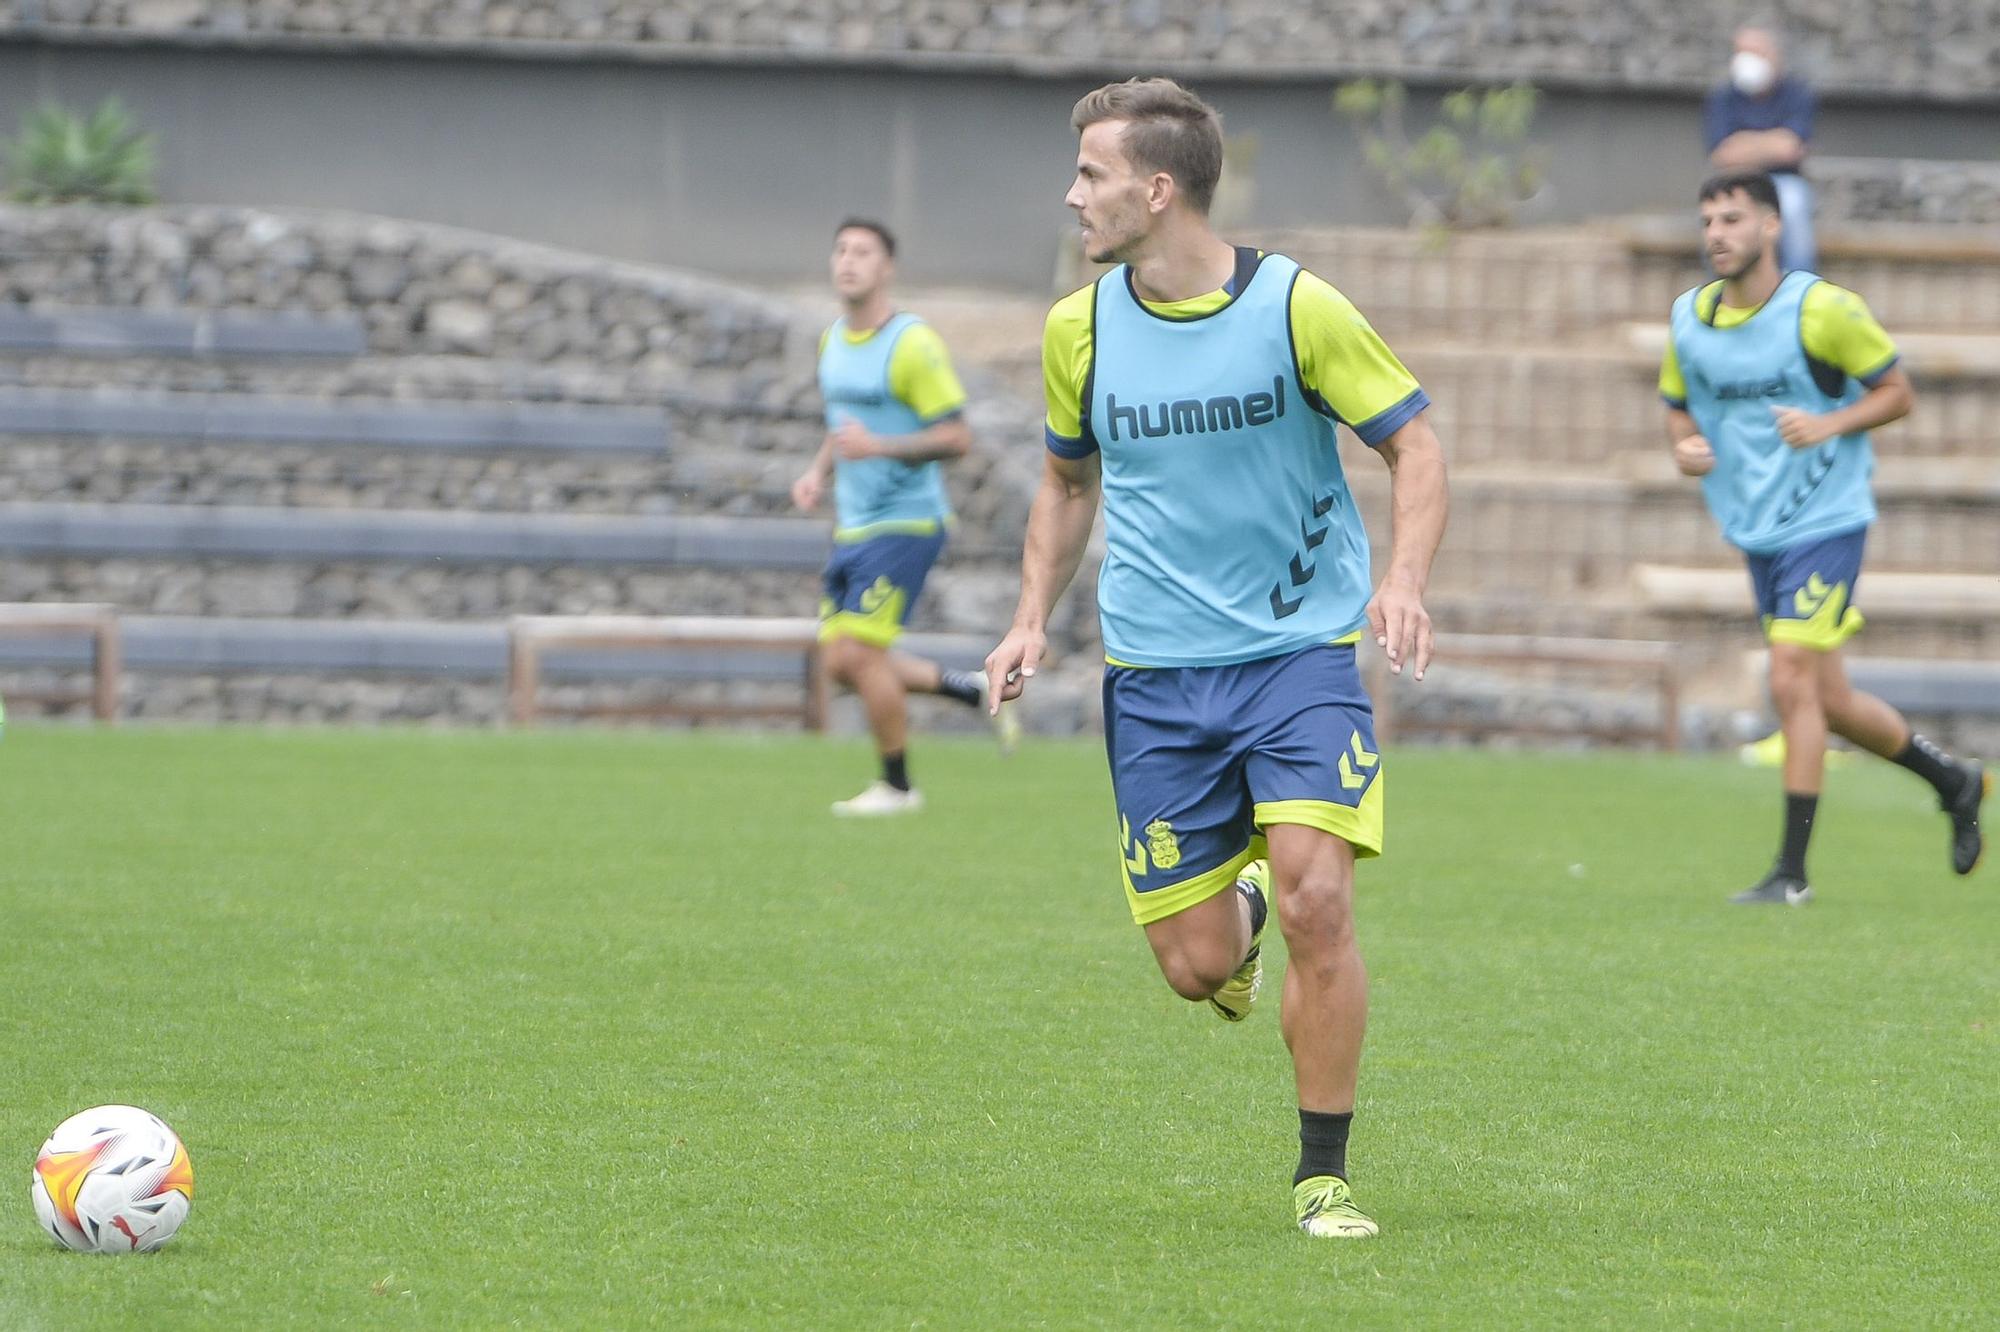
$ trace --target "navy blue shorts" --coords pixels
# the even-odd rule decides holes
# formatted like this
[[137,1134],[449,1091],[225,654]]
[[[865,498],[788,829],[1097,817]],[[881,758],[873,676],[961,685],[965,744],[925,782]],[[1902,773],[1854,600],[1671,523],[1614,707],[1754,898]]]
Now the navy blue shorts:
[[1262,828],[1282,822],[1319,828],[1347,840],[1360,858],[1379,854],[1382,844],[1384,787],[1370,704],[1357,669],[1354,645],[1329,643],[1283,656],[1233,665],[1175,668],[1108,667],[1104,684],[1105,737],[1119,817],[1123,878],[1135,920],[1144,924],[1175,914],[1229,887],[1244,865],[1265,853]]
[[1866,623],[1852,602],[1861,569],[1867,530],[1866,526],[1768,554],[1745,553],[1753,589],[1768,642],[1792,643],[1822,651],[1837,649]]
[[925,534],[889,534],[836,545],[823,574],[823,594],[820,606],[820,639],[847,637],[885,649],[896,641],[916,603],[930,571],[947,542],[943,532]]

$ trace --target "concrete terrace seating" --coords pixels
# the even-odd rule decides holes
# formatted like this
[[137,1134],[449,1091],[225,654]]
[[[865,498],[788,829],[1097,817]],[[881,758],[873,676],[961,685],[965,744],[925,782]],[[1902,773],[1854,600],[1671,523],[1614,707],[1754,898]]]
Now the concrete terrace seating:
[[559,564],[638,565],[738,569],[819,570],[827,556],[828,532],[824,522],[806,519],[594,515],[115,504],[26,503],[0,504],[0,553],[49,557],[172,557],[177,559],[415,561],[455,564]]
[[669,427],[665,412],[651,408],[298,399],[214,394],[133,392],[109,394],[72,390],[0,389],[0,434],[148,438],[190,442],[358,444],[385,448],[656,452],[665,448]]
[[367,332],[358,317],[120,308],[41,308],[0,305],[0,351],[48,351],[110,355],[354,357],[367,351]]
[[[1859,603],[1869,619],[1933,619],[1939,617],[2000,620],[2000,572],[1986,575],[1864,572]],[[1747,576],[1740,567],[1721,569],[1638,564],[1633,573],[1641,598],[1652,608],[1665,613],[1746,616],[1749,599]]]

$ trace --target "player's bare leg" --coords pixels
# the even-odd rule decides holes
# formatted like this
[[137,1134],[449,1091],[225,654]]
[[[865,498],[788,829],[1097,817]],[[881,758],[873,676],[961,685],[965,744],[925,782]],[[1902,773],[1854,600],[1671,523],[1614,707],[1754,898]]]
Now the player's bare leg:
[[1302,1155],[1295,1181],[1295,1213],[1302,1231],[1317,1238],[1366,1238],[1378,1233],[1374,1221],[1354,1206],[1347,1184],[1345,1155],[1348,1126],[1353,1112],[1367,1015],[1367,978],[1353,919],[1354,853],[1349,843],[1327,832],[1299,825],[1279,824],[1267,829],[1278,916],[1289,954],[1281,1004],[1281,1027],[1293,1058],[1301,1121]]
[[1245,959],[1252,942],[1251,908],[1242,894],[1224,890],[1167,918],[1147,924],[1144,929],[1163,976],[1178,995],[1193,1002],[1208,1000],[1224,986]]
[[1894,759],[1910,741],[1911,729],[1905,718],[1893,707],[1879,698],[1853,688],[1846,673],[1843,654],[1839,649],[1817,654],[1818,690],[1828,728],[1835,734],[1878,756]]
[[862,701],[883,767],[883,777],[852,799],[835,803],[834,813],[844,816],[869,816],[911,812],[921,808],[921,797],[909,784],[905,763],[907,735],[907,691],[887,650],[845,636],[834,638],[827,646],[826,663],[830,676],[854,691]]
[[1805,857],[1823,780],[1828,731],[1828,719],[1820,686],[1821,651],[1798,644],[1778,642],[1770,644],[1770,690],[1786,746],[1784,767],[1785,819],[1780,852],[1771,870],[1756,884],[1731,898],[1732,903],[1744,905],[1774,904],[1804,905],[1813,894],[1806,880]]
[[1829,724],[1819,688],[1821,652],[1793,643],[1773,643],[1770,648],[1770,690],[1786,743],[1786,759],[1782,773],[1787,793],[1818,795],[1821,789]]
[[1354,862],[1352,846],[1332,834],[1299,825],[1275,825],[1267,830],[1279,921],[1289,954],[1281,1012],[1285,1040],[1293,1055],[1300,1107],[1323,1113],[1350,1113],[1354,1107],[1367,1008],[1367,978],[1354,927],[1352,909]]

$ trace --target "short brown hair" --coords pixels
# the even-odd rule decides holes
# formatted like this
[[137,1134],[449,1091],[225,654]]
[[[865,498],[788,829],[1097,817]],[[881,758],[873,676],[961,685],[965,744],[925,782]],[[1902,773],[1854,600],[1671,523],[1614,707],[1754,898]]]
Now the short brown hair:
[[1217,111],[1174,80],[1143,77],[1106,85],[1080,98],[1072,112],[1072,125],[1079,133],[1091,124],[1115,120],[1129,122],[1120,139],[1128,159],[1143,171],[1168,173],[1193,207],[1204,215],[1208,212],[1221,174],[1223,159],[1222,119]]
[[849,230],[862,230],[872,233],[881,243],[888,257],[894,259],[897,247],[895,238],[887,226],[881,222],[865,218],[851,216],[841,221],[834,233],[836,242],[841,234]]

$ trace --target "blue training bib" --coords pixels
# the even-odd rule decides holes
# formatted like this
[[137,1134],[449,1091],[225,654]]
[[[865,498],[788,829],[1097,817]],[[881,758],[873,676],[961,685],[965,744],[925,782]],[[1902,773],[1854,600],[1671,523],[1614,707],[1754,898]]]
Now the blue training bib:
[[1812,360],[1803,347],[1801,324],[1805,294],[1820,279],[1811,273],[1788,272],[1768,302],[1745,322],[1725,329],[1713,326],[1714,309],[1701,311],[1703,287],[1684,293],[1673,306],[1670,331],[1687,390],[1687,410],[1715,452],[1716,466],[1703,480],[1704,496],[1726,539],[1747,552],[1768,553],[1867,525],[1876,515],[1871,486],[1875,458],[1866,431],[1839,436],[1808,450],[1793,449],[1780,438],[1772,408],[1790,407],[1820,414],[1857,402],[1865,390],[1840,369]]
[[1085,427],[1101,452],[1107,549],[1099,580],[1100,615],[1107,656],[1117,663],[1150,666],[1219,665],[1276,656],[1344,636],[1362,626],[1371,587],[1368,540],[1338,459],[1335,415],[1299,381],[1290,325],[1290,297],[1300,266],[1285,257],[1269,255],[1230,304],[1204,317],[1176,318],[1149,311],[1135,296],[1123,265],[1100,278],[1095,296],[1092,369],[1085,399]]
[[[905,436],[920,433],[928,424],[890,389],[890,366],[898,339],[921,321],[911,314],[897,314],[861,343],[849,341],[844,319],[830,328],[819,358],[818,374],[829,432],[852,419],[877,436]],[[912,464],[889,458],[868,458],[855,461],[835,460],[834,489],[837,540],[850,541],[895,531],[938,531],[951,516],[940,463],[933,461]]]

